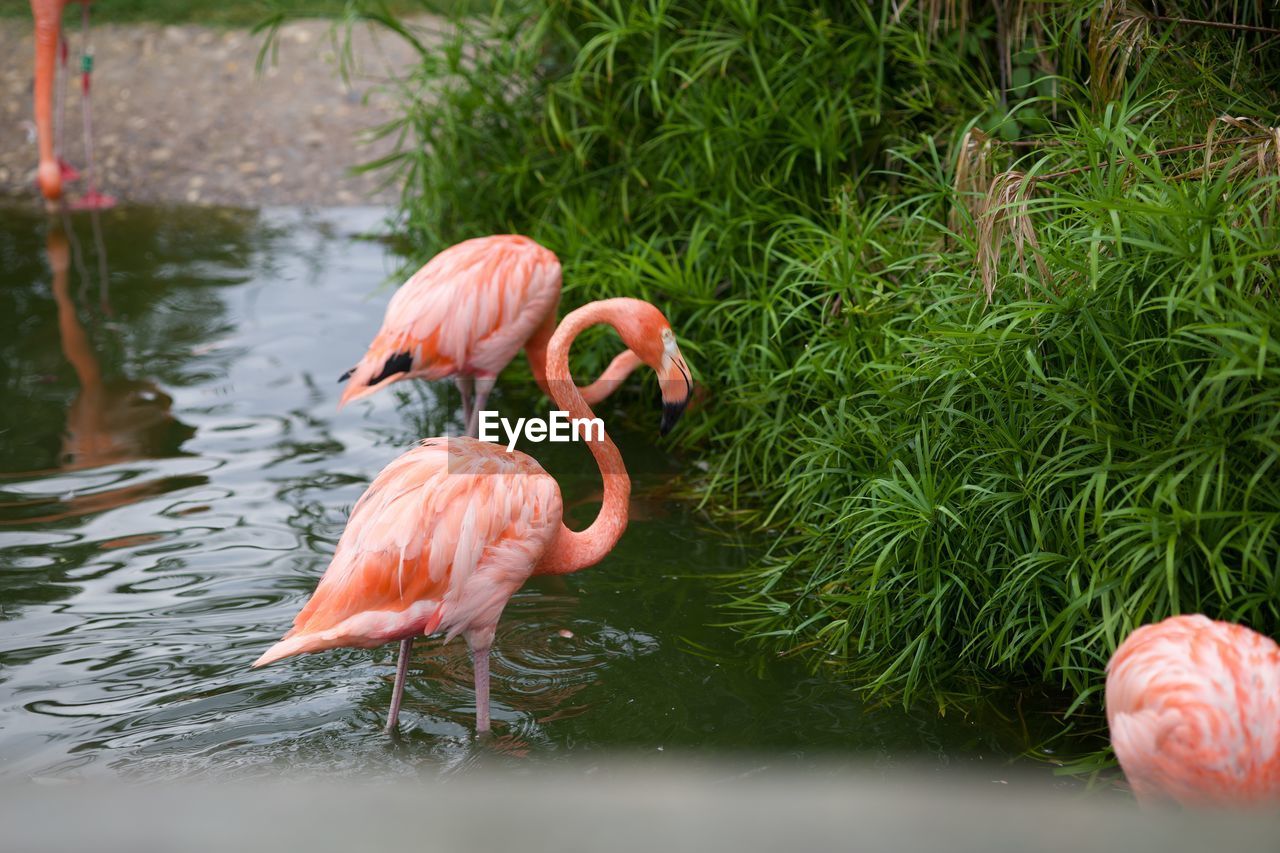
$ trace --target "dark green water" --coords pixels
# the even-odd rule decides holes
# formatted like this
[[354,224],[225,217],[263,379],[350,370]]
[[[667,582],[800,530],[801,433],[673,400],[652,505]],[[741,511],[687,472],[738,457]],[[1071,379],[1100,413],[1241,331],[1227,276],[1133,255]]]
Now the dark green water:
[[[0,213],[0,777],[171,776],[302,769],[320,773],[439,774],[491,759],[520,764],[610,752],[763,755],[766,764],[846,757],[852,761],[989,767],[994,778],[1051,725],[994,707],[967,715],[863,706],[843,684],[759,651],[722,627],[715,575],[747,564],[753,548],[662,493],[679,461],[657,447],[656,424],[615,430],[637,482],[632,522],[618,549],[602,565],[574,576],[536,580],[511,601],[499,630],[493,667],[495,737],[475,742],[470,667],[464,644],[417,643],[398,740],[380,732],[390,695],[395,649],[334,651],[250,671],[249,663],[285,631],[326,565],[352,505],[377,471],[418,437],[442,432],[453,416],[431,388],[410,388],[336,411],[337,376],[356,359],[377,327],[389,292],[378,287],[404,262],[382,242],[359,237],[379,227],[381,211],[294,212],[123,209],[102,217],[100,242],[86,214],[68,220],[66,278],[50,270],[50,221],[26,210]],[[582,447],[543,444],[532,450],[559,479],[577,525],[593,517],[599,479]],[[493,402],[524,415],[539,403],[535,395],[504,382]]]

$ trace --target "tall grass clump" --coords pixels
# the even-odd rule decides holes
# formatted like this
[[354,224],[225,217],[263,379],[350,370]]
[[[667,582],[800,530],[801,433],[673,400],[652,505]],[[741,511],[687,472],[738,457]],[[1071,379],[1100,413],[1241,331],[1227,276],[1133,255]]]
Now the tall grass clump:
[[1065,687],[1078,706],[1095,709],[1105,659],[1134,625],[1192,610],[1280,632],[1280,75],[1275,5],[1006,0],[1001,3],[673,0],[630,3],[529,0],[451,25],[441,36],[357,2],[351,16],[380,22],[421,45],[421,65],[397,83],[405,109],[383,132],[400,140],[396,153],[377,165],[405,184],[401,221],[424,256],[461,237],[506,229],[531,234],[562,257],[569,301],[624,294],[653,299],[667,310],[711,395],[682,436],[706,471],[694,484],[707,505],[768,533],[768,552],[733,587],[732,619],[750,633],[843,667],[854,684],[915,694],[950,677]]

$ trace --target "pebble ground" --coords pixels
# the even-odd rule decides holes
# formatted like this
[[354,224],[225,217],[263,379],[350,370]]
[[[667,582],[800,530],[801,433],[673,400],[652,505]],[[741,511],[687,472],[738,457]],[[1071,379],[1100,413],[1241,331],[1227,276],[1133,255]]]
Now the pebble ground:
[[[338,73],[331,23],[317,20],[292,22],[281,29],[276,59],[259,72],[255,64],[265,36],[246,31],[195,26],[116,25],[96,20],[90,34],[95,59],[92,92],[95,152],[101,189],[126,202],[240,206],[389,204],[397,200],[398,190],[382,185],[387,174],[352,175],[348,168],[390,152],[388,141],[367,142],[368,131],[395,117],[395,95],[388,79],[413,66],[414,52],[392,35],[361,29],[353,33],[352,46],[358,72],[345,84]],[[37,160],[32,117],[33,37],[29,19],[0,18],[0,195],[39,201],[34,179]],[[67,74],[64,155],[76,167],[84,166],[78,74]],[[79,67],[81,31],[77,25],[67,30],[72,70]],[[427,18],[416,23],[430,37],[442,25]]]

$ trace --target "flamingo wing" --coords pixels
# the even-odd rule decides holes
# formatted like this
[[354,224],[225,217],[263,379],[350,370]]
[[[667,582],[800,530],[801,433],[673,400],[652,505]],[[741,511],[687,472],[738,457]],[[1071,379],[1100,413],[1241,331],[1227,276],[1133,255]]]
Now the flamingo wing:
[[382,327],[359,364],[349,372],[340,405],[370,394],[387,384],[412,377],[434,380],[457,374],[498,375],[548,315],[554,313],[560,296],[561,270],[557,256],[531,239],[517,235],[497,235],[464,241],[436,255],[396,292],[387,308]]
[[1188,614],[1137,629],[1121,645],[1109,663],[1106,684],[1106,708],[1113,747],[1136,795],[1142,799],[1172,799],[1185,805],[1236,805],[1275,801],[1280,795],[1280,648],[1272,640],[1242,626]]
[[253,664],[259,666],[291,655],[343,646],[372,647],[393,640],[444,629],[450,638],[465,629],[495,625],[504,604],[526,579],[559,528],[563,509],[557,483],[532,458],[491,444],[461,437],[430,439],[397,458],[380,473],[355,506],[331,562],[288,634]]

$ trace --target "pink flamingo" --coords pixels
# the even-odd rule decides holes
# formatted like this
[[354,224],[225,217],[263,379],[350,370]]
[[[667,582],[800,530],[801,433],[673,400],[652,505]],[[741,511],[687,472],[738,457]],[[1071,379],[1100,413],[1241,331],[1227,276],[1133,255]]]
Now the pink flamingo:
[[[562,523],[563,501],[557,483],[532,457],[468,437],[428,439],[387,465],[356,504],[327,570],[289,632],[254,663],[257,667],[294,654],[347,646],[369,648],[399,639],[400,647],[387,731],[396,727],[413,637],[443,631],[447,642],[461,633],[470,647],[474,666],[477,732],[489,730],[489,652],[500,614],[509,599],[532,574],[568,574],[596,564],[608,554],[627,527],[630,481],[618,449],[605,434],[588,445],[600,469],[605,495],[599,515],[585,531],[572,531]],[[552,398],[573,420],[593,418],[589,405],[569,375],[569,346],[583,329],[599,323],[611,325],[634,354],[657,372],[664,402],[663,433],[672,428],[688,400],[693,383],[668,321],[657,308],[638,299],[617,298],[590,303],[566,316],[548,343],[546,363]]]
[[1201,615],[1176,616],[1135,630],[1119,647],[1107,665],[1106,708],[1113,748],[1134,792],[1141,802],[1172,800],[1183,805],[1236,807],[1280,804],[1280,647],[1271,639],[1239,625],[1211,620]]
[[[398,289],[389,303],[381,328],[360,362],[340,379],[347,381],[339,406],[373,393],[391,383],[410,378],[433,380],[453,377],[461,395],[468,435],[476,435],[477,419],[499,374],[524,346],[534,378],[542,391],[550,396],[546,378],[546,351],[555,326],[561,287],[561,266],[555,254],[526,236],[496,235],[468,240],[440,252]],[[584,399],[593,406],[608,396],[642,361],[630,350],[619,353],[596,382],[583,389]]]
[[[39,152],[38,183],[46,202],[53,206],[61,200],[63,182],[76,179],[80,176],[58,156],[59,133],[55,132],[53,96],[56,83],[59,54],[65,69],[67,52],[61,33],[61,21],[64,8],[71,0],[30,0],[35,24],[35,63],[34,108]],[[115,199],[99,192],[94,181],[92,165],[92,133],[90,99],[90,85],[92,58],[88,45],[90,0],[73,0],[82,4],[82,24],[84,44],[84,63],[81,76],[82,106],[88,191],[73,205],[80,209],[103,209],[114,205]],[[59,106],[62,99],[59,89]]]

